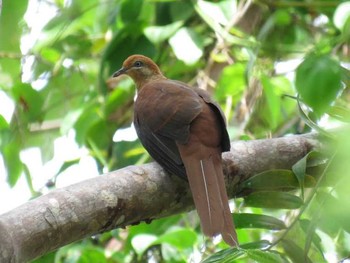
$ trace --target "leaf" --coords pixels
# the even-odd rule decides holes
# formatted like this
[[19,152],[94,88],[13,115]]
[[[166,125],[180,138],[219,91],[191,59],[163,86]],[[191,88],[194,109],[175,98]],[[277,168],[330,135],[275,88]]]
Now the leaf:
[[43,114],[42,109],[44,101],[41,95],[38,91],[34,90],[31,85],[24,83],[20,83],[13,86],[12,91],[13,96],[19,105],[21,106],[23,114],[28,117],[29,122],[30,121],[41,121],[43,118]]
[[283,240],[282,239],[281,244],[284,250],[289,257],[292,261],[293,262],[301,262],[312,263],[312,262],[309,257],[305,257],[304,254],[305,256],[303,249],[299,247],[296,243],[290,240]]
[[171,245],[178,249],[185,249],[193,246],[195,243],[197,239],[197,235],[193,230],[189,229],[177,229],[168,232],[162,235],[156,240],[153,242],[153,245],[158,244],[166,243]]
[[11,187],[15,186],[16,182],[17,182],[23,170],[23,165],[20,159],[20,150],[21,148],[18,142],[12,141],[13,142],[9,143],[3,147],[2,152],[3,158],[7,173],[7,179]]
[[264,92],[265,92],[268,108],[269,110],[268,119],[271,123],[270,125],[273,130],[277,127],[280,117],[281,119],[280,113],[281,115],[281,108],[280,97],[278,96],[277,95],[275,91],[276,87],[274,86],[270,80],[266,75],[261,75],[261,80]]
[[301,206],[303,205],[303,200],[298,197],[294,195],[288,193],[282,192],[274,192],[262,191],[260,192],[256,192],[252,193],[244,198],[244,205],[246,206],[266,208],[281,209],[297,209]]
[[286,226],[284,222],[274,217],[259,214],[239,213],[233,215],[234,223],[237,229],[244,228],[258,228],[274,230],[281,230],[286,228]]
[[341,82],[342,72],[339,62],[326,55],[309,55],[298,67],[296,71],[296,79],[295,84],[298,92],[305,103],[307,104],[320,116],[330,108],[330,105],[335,99],[342,86]]
[[311,221],[307,219],[300,219],[299,222],[301,228],[304,232],[306,237],[305,244],[305,254],[307,254],[311,247],[311,243],[312,245],[313,243],[323,257],[323,251],[321,242],[321,238],[317,235],[316,231],[317,223],[319,219],[319,215],[317,212],[315,217],[314,215]]
[[340,30],[344,32],[346,32],[346,30],[350,20],[350,2],[347,1],[347,2],[340,3],[337,7],[334,13],[333,20],[335,26]]
[[56,177],[63,172],[73,165],[78,164],[80,160],[80,158],[77,158],[77,159],[66,161],[62,164],[59,170],[56,174],[55,177]]
[[9,129],[9,125],[4,117],[0,114],[0,131],[7,130]]
[[[237,103],[243,94],[245,87],[246,83],[245,78],[245,65],[241,63],[235,63],[235,64],[227,66],[223,69],[218,82],[217,87],[215,90],[215,97],[219,100],[225,100],[227,96],[233,96],[233,103]],[[231,81],[234,79],[236,81]]]
[[241,244],[239,249],[235,248],[232,248],[224,249],[208,257],[201,262],[204,263],[218,263],[218,262],[222,263],[226,262],[227,263],[236,262],[233,260],[235,260],[244,255],[244,250],[247,249],[261,249],[265,248],[270,245],[270,242],[266,240],[260,240],[260,241],[242,244]]
[[190,65],[194,64],[202,57],[203,53],[203,41],[200,36],[193,29],[187,28],[180,28],[169,40],[170,45],[172,48],[177,58],[183,61],[187,64]]
[[301,192],[301,196],[303,200],[304,198],[304,183],[306,172],[306,167],[308,156],[308,154],[305,156],[292,166],[292,170],[296,176],[298,180],[300,186]]
[[277,252],[274,253],[269,251],[265,251],[254,249],[250,249],[252,250],[246,250],[245,252],[248,257],[256,262],[263,263],[273,263],[284,262],[281,257]]
[[163,26],[151,26],[144,28],[144,32],[146,36],[152,43],[157,44],[158,44],[166,40],[176,33],[177,30],[183,25],[183,21],[179,21]]
[[80,256],[78,260],[75,262],[80,263],[85,263],[96,262],[103,263],[107,262],[104,252],[102,249],[97,247],[87,246],[88,247],[83,247],[79,254],[80,254]]
[[[288,170],[280,169],[272,170],[265,171],[254,176],[243,182],[241,187],[246,189],[265,190],[278,190],[297,189],[299,186],[298,180],[292,171]],[[305,187],[311,187],[315,185],[315,179],[312,177],[307,175],[305,178]]]
[[157,240],[157,238],[155,235],[147,234],[140,234],[135,236],[134,236],[131,241],[131,243],[135,251],[138,255],[142,255],[147,249],[149,247],[153,244],[153,242]]
[[125,0],[122,2],[121,9],[121,17],[124,23],[133,23],[138,20],[138,18],[141,12],[143,4],[143,1],[137,0]]
[[331,106],[327,113],[332,117],[338,120],[343,122],[350,123],[350,109],[344,107],[338,106]]

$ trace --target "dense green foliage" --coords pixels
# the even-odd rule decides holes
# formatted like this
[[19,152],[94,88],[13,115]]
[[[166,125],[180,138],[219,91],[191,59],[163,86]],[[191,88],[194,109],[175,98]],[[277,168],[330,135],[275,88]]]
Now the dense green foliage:
[[[127,79],[118,82],[108,79],[128,55],[138,53],[153,57],[167,77],[208,88],[222,106],[228,119],[231,140],[262,138],[309,132],[312,128],[322,133],[334,147],[322,155],[312,152],[293,166],[292,170],[272,170],[257,175],[239,187],[257,191],[252,194],[234,201],[237,207],[234,219],[237,226],[241,249],[232,249],[223,244],[205,240],[199,230],[198,221],[190,215],[179,215],[121,230],[115,230],[60,249],[35,262],[42,262],[181,262],[204,260],[208,262],[244,262],[248,260],[260,262],[323,262],[348,258],[350,251],[350,205],[348,194],[350,184],[349,163],[350,135],[335,136],[325,129],[331,124],[344,125],[350,121],[349,71],[345,69],[350,62],[350,1],[266,1],[225,0],[221,1],[139,0],[60,0],[38,1],[43,9],[37,19],[44,18],[46,10],[54,10],[55,14],[43,28],[32,45],[26,36],[32,31],[24,19],[29,0],[3,0],[0,22],[0,92],[14,102],[15,108],[10,119],[0,115],[0,150],[7,172],[8,183],[13,187],[21,176],[25,176],[34,196],[42,193],[31,185],[35,176],[20,158],[21,151],[33,147],[40,147],[43,163],[53,158],[54,140],[73,131],[78,145],[87,148],[97,164],[100,172],[113,170],[132,164],[142,164],[150,159],[137,140],[114,143],[112,139],[116,130],[131,126],[132,106],[135,91],[131,81]],[[76,163],[80,160],[67,160],[57,172],[57,176]],[[51,181],[50,187],[54,186],[55,176]]]

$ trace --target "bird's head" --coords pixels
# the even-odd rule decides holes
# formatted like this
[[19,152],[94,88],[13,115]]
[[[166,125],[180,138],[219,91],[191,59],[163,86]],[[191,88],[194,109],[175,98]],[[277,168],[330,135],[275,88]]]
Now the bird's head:
[[145,56],[141,55],[132,55],[125,60],[121,69],[120,69],[113,74],[113,77],[117,77],[124,74],[130,76],[135,82],[138,89],[142,87],[146,83],[153,80],[157,80],[163,78],[165,78],[162,74],[158,66],[149,58]]

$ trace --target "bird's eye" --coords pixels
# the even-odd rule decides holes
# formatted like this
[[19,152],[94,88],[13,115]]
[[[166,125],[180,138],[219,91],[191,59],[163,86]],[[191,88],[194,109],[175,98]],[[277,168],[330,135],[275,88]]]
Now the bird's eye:
[[142,67],[143,63],[140,61],[136,61],[134,64],[135,67]]

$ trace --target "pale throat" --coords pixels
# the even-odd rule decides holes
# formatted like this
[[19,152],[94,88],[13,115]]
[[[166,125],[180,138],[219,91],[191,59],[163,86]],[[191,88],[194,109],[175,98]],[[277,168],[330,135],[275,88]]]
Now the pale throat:
[[147,76],[133,78],[134,81],[136,86],[137,90],[139,90],[145,85],[151,82],[162,80],[168,79],[165,76],[160,73],[156,74],[146,75]]

